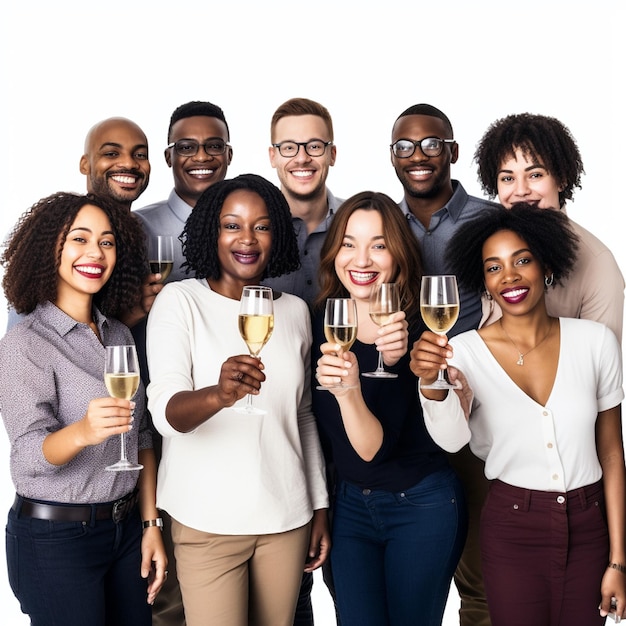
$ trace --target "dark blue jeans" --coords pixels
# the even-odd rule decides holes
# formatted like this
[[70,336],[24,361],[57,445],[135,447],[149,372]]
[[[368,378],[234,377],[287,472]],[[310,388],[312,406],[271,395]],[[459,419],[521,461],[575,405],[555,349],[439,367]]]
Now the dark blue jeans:
[[116,523],[112,520],[81,522],[58,522],[18,516],[12,508],[9,512],[6,533],[6,547],[9,582],[15,595],[20,602],[22,611],[31,617],[31,626],[151,626],[151,608],[147,603],[147,581],[140,576],[140,547],[142,528],[138,508],[123,521]]
[[467,517],[462,487],[452,469],[446,469],[429,475],[416,485],[402,492],[361,489],[346,483],[339,485],[335,502],[331,559],[338,606],[342,626],[405,626],[413,623],[422,626],[439,626],[442,621],[451,581],[464,544],[467,527]]

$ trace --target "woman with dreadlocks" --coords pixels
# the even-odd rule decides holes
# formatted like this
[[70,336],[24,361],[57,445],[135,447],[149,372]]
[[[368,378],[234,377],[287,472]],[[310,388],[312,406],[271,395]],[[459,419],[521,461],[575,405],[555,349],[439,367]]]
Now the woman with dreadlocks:
[[[147,332],[147,349],[150,374],[149,407],[156,427],[163,436],[163,454],[159,470],[157,504],[171,515],[173,540],[187,624],[292,626],[303,569],[313,570],[325,561],[329,547],[324,464],[314,417],[311,410],[310,371],[311,333],[309,311],[304,301],[287,293],[274,293],[274,331],[259,360],[243,353],[244,344],[236,327],[243,288],[297,269],[300,260],[288,205],[276,185],[250,173],[214,184],[201,195],[181,234],[186,267],[195,277],[165,285],[150,313]],[[262,416],[241,414],[235,408],[248,393],[268,412]]]

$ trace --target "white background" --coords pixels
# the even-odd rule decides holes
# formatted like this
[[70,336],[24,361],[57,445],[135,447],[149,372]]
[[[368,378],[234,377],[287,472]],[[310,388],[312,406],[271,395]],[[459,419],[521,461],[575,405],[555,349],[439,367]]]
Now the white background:
[[[8,233],[20,214],[40,198],[57,191],[85,191],[84,180],[77,169],[85,135],[92,124],[109,116],[125,116],[137,122],[148,135],[152,168],[151,183],[134,208],[165,198],[173,185],[162,155],[171,111],[188,100],[209,100],[224,108],[235,153],[229,176],[252,171],[278,183],[267,157],[270,117],[277,106],[292,96],[315,98],[328,108],[334,120],[337,161],[327,181],[336,196],[347,197],[366,188],[384,192],[399,200],[403,194],[387,156],[391,127],[398,114],[413,103],[428,102],[442,109],[451,118],[461,155],[452,172],[473,195],[481,195],[472,158],[477,141],[491,122],[507,114],[527,111],[556,116],[569,127],[579,143],[587,173],[568,210],[571,217],[596,233],[613,251],[623,271],[626,267],[623,228],[624,107],[623,84],[626,57],[623,32],[626,11],[612,0],[520,2],[449,0],[340,3],[323,0],[308,3],[224,1],[151,2],[91,3],[66,1],[19,3],[9,0],[0,11],[0,78],[2,105],[2,206],[0,210],[0,234]],[[6,625],[27,624],[7,583],[5,565],[0,562],[0,603]],[[7,438],[0,434],[0,518],[12,502],[13,490],[9,476]],[[322,580],[315,585],[316,618],[320,626],[332,623]],[[458,600],[453,587],[444,624],[455,625]],[[0,308],[0,328],[5,328],[6,312],[3,299]]]

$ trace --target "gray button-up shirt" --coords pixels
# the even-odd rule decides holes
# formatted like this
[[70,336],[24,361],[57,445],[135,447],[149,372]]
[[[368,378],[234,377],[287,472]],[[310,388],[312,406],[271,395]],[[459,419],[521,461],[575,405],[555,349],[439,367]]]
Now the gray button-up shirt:
[[293,294],[301,298],[311,305],[319,292],[320,286],[318,281],[320,253],[329,226],[335,212],[344,200],[336,198],[327,188],[328,212],[325,218],[313,232],[309,233],[303,220],[297,217],[292,218],[298,242],[301,266],[297,271],[277,277],[265,279],[263,283],[274,290]]
[[[88,325],[77,322],[48,301],[37,307],[0,340],[0,409],[10,442],[10,470],[16,490],[23,497],[67,503],[95,503],[112,501],[130,492],[135,487],[139,472],[107,472],[104,468],[120,458],[120,436],[112,436],[100,444],[86,447],[67,464],[60,466],[50,464],[43,455],[42,443],[49,434],[83,418],[92,399],[109,396],[104,380],[105,347]],[[133,399],[136,403],[134,427],[126,436],[128,459],[137,462],[139,448],[152,448],[152,442],[146,418],[144,389],[142,385]],[[96,322],[104,345],[133,344],[132,337],[127,327],[94,311]]]
[[[468,195],[459,181],[453,180],[452,183],[454,192],[447,204],[433,214],[428,229],[412,214],[405,199],[398,204],[407,218],[412,230],[420,242],[425,274],[430,275],[450,274],[445,261],[445,254],[447,246],[450,240],[462,224],[471,220],[484,210],[492,209],[499,206],[493,202]],[[449,334],[450,337],[465,331],[478,328],[482,313],[480,294],[469,292],[460,288],[460,298],[461,302],[459,318]]]

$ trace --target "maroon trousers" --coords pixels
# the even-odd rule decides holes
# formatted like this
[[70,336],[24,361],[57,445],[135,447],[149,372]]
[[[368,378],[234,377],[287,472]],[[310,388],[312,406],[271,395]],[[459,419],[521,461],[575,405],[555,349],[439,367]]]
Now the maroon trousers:
[[480,535],[483,575],[492,626],[589,626],[605,624],[598,611],[601,581],[607,566],[609,547],[602,482],[564,493],[536,491],[517,488],[497,480],[492,482],[482,513]]

